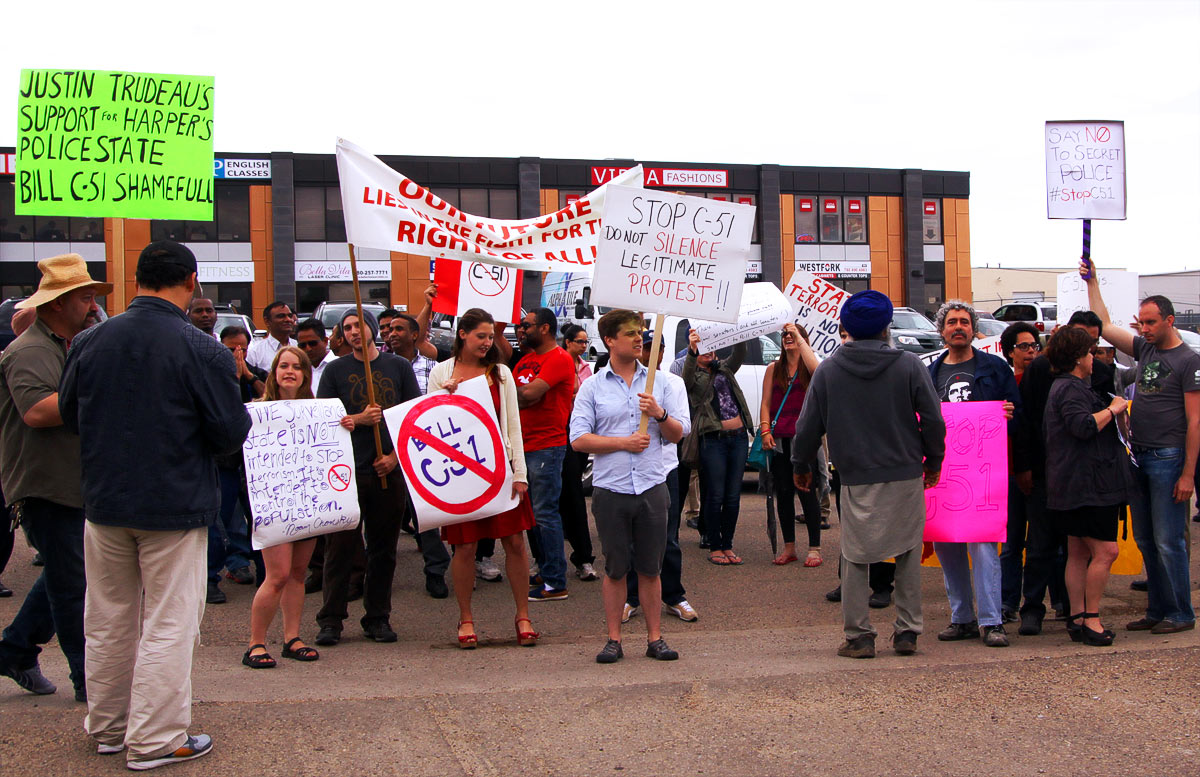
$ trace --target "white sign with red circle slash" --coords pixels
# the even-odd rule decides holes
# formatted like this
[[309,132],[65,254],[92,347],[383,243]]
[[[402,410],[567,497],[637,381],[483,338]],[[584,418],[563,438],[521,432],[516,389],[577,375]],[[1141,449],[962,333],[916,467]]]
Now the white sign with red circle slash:
[[252,427],[242,448],[253,522],[252,545],[256,549],[358,527],[360,514],[355,481],[355,464],[350,432],[340,425],[346,409],[337,398],[248,403],[246,407],[252,421]]
[[433,311],[457,316],[472,308],[480,308],[490,313],[497,322],[514,323],[520,320],[521,289],[523,281],[523,271],[505,266],[440,258],[436,260],[434,278],[439,290],[433,302]]
[[388,429],[393,430],[395,447],[421,529],[425,530],[496,515],[516,507],[519,501],[512,498],[512,469],[508,458],[486,378],[480,377],[462,383],[453,394],[442,391],[386,409],[384,414]]

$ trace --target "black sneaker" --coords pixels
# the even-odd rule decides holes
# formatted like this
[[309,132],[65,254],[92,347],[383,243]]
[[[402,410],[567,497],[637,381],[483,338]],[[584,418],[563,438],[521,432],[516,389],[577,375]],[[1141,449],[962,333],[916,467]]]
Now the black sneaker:
[[426,573],[426,590],[431,597],[437,599],[444,599],[448,597],[449,593],[448,588],[443,576],[434,574]]
[[316,645],[323,646],[332,646],[336,645],[340,642],[341,634],[341,629],[330,626],[322,626],[314,640]]
[[842,594],[840,584],[838,587],[826,593],[825,597],[827,601],[837,603],[841,602],[842,598]]
[[217,584],[209,583],[207,587],[206,604],[222,604],[227,602],[227,595],[221,590]]
[[1018,634],[1025,636],[1031,636],[1040,634],[1042,629],[1042,624],[1043,618],[1036,612],[1027,612],[1020,615],[1020,625],[1018,629]]
[[875,658],[875,652],[874,637],[869,634],[865,634],[854,639],[845,641],[836,652],[838,656],[860,659]]
[[609,639],[603,649],[596,655],[596,663],[608,664],[615,663],[623,657],[623,652],[620,641]]
[[937,638],[940,641],[954,641],[970,639],[978,639],[980,636],[979,625],[977,621],[963,624],[951,623],[949,627],[938,633]]
[[399,639],[387,620],[379,620],[363,624],[364,635],[378,643],[390,643],[395,642]]
[[1015,609],[1007,607],[1002,607],[1002,623],[1016,623],[1019,619],[1019,615]]
[[1148,579],[1140,579],[1131,582],[1129,586],[1131,590],[1143,592],[1148,592]]
[[140,760],[128,760],[126,766],[132,770],[147,770],[174,763],[192,760],[204,756],[212,750],[213,744],[211,736],[201,734],[188,737],[184,745],[167,755],[155,758]]
[[46,695],[55,694],[57,687],[43,675],[37,662],[32,667],[25,669],[18,669],[5,662],[0,662],[0,674],[10,678],[26,691],[39,695]]
[[34,556],[31,561],[31,565],[37,567],[44,567],[44,561],[42,556],[40,552],[36,552]]
[[1010,643],[1002,623],[997,625],[983,627],[983,641],[986,646],[991,647],[1008,647]]
[[879,609],[888,607],[892,601],[892,595],[890,591],[873,591],[869,598],[868,604],[870,608]]
[[673,661],[679,658],[678,652],[668,647],[667,643],[661,638],[647,644],[646,656],[661,661]]
[[0,583],[0,598],[7,598],[13,596],[13,591]]
[[916,651],[917,639],[918,635],[915,631],[908,630],[900,632],[894,633],[892,639],[893,648],[898,655],[913,655]]

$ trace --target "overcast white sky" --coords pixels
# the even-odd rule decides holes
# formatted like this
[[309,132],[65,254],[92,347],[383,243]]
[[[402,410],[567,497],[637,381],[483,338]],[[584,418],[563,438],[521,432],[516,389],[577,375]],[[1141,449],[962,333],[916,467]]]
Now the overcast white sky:
[[6,12],[0,74],[0,145],[15,145],[19,69],[65,67],[216,76],[216,151],[328,152],[339,134],[379,154],[518,156],[969,170],[973,264],[1069,267],[1079,256],[1080,224],[1046,219],[1043,126],[1047,119],[1124,119],[1128,164],[1128,221],[1094,223],[1093,255],[1100,266],[1125,266],[1146,274],[1200,266],[1200,1],[880,2],[627,2],[414,2],[311,4],[213,0],[203,3],[125,2],[115,6],[61,1],[17,4]]

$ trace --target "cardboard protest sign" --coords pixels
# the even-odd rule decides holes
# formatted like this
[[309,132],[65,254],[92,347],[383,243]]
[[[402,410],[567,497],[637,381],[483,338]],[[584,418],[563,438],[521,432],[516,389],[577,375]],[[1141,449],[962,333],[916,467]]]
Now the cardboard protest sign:
[[[1003,354],[1000,347],[1000,336],[992,336],[987,338],[977,339],[972,342],[973,347],[985,353],[1003,357]],[[926,365],[931,365],[949,349],[944,348],[939,350],[919,355],[919,359]]]
[[752,206],[609,184],[591,294],[593,304],[730,323],[737,320],[749,254],[755,210]]
[[213,77],[205,77],[106,71],[46,69],[21,71],[16,156],[16,214],[212,221],[213,217]]
[[1126,218],[1125,152],[1122,121],[1047,121],[1045,127],[1047,199],[1048,217],[1052,219],[1111,219],[1122,220]]
[[[594,264],[606,186],[602,186],[551,214],[524,220],[489,219],[463,212],[347,140],[338,139],[336,154],[347,240],[355,246],[508,266],[533,271],[576,271]],[[616,182],[640,185],[641,171],[639,166],[616,178]]]
[[454,394],[441,391],[383,410],[415,509],[421,531],[499,514],[516,506],[519,501],[512,498],[512,474],[486,378],[480,377],[461,383]]
[[434,297],[432,311],[456,316],[472,308],[481,308],[493,316],[497,323],[514,323],[520,320],[523,271],[504,266],[442,258],[436,261],[434,282],[438,285],[438,294]]
[[[1139,275],[1133,272],[1106,271],[1097,275],[1101,294],[1113,323],[1124,327],[1137,317],[1140,302]],[[1064,325],[1075,311],[1091,310],[1086,283],[1077,271],[1058,275],[1057,320]]]
[[1001,401],[968,402],[943,402],[941,406],[946,425],[946,454],[938,486],[925,491],[927,516],[923,539],[927,542],[1006,542],[1008,481],[1007,428]]
[[734,324],[699,321],[693,321],[693,327],[700,337],[699,353],[709,353],[745,341],[752,340],[764,334],[778,331],[794,316],[789,301],[773,283],[764,282],[744,285],[738,319]]
[[247,403],[253,426],[242,448],[253,520],[252,545],[256,549],[358,527],[360,513],[355,484],[355,466],[350,433],[339,424],[346,411],[342,402],[336,398]]
[[783,290],[793,309],[796,323],[805,328],[815,354],[820,360],[828,357],[841,343],[839,332],[841,306],[852,294],[806,270],[796,269]]

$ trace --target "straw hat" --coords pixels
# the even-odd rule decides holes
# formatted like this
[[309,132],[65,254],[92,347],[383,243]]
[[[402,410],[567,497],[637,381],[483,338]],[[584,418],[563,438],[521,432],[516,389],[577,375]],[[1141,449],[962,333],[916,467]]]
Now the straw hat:
[[101,296],[113,293],[113,284],[96,281],[90,277],[85,261],[81,255],[71,253],[40,260],[37,265],[42,274],[37,291],[31,296],[15,305],[17,309],[33,308],[47,303],[70,291],[85,287],[91,287]]

